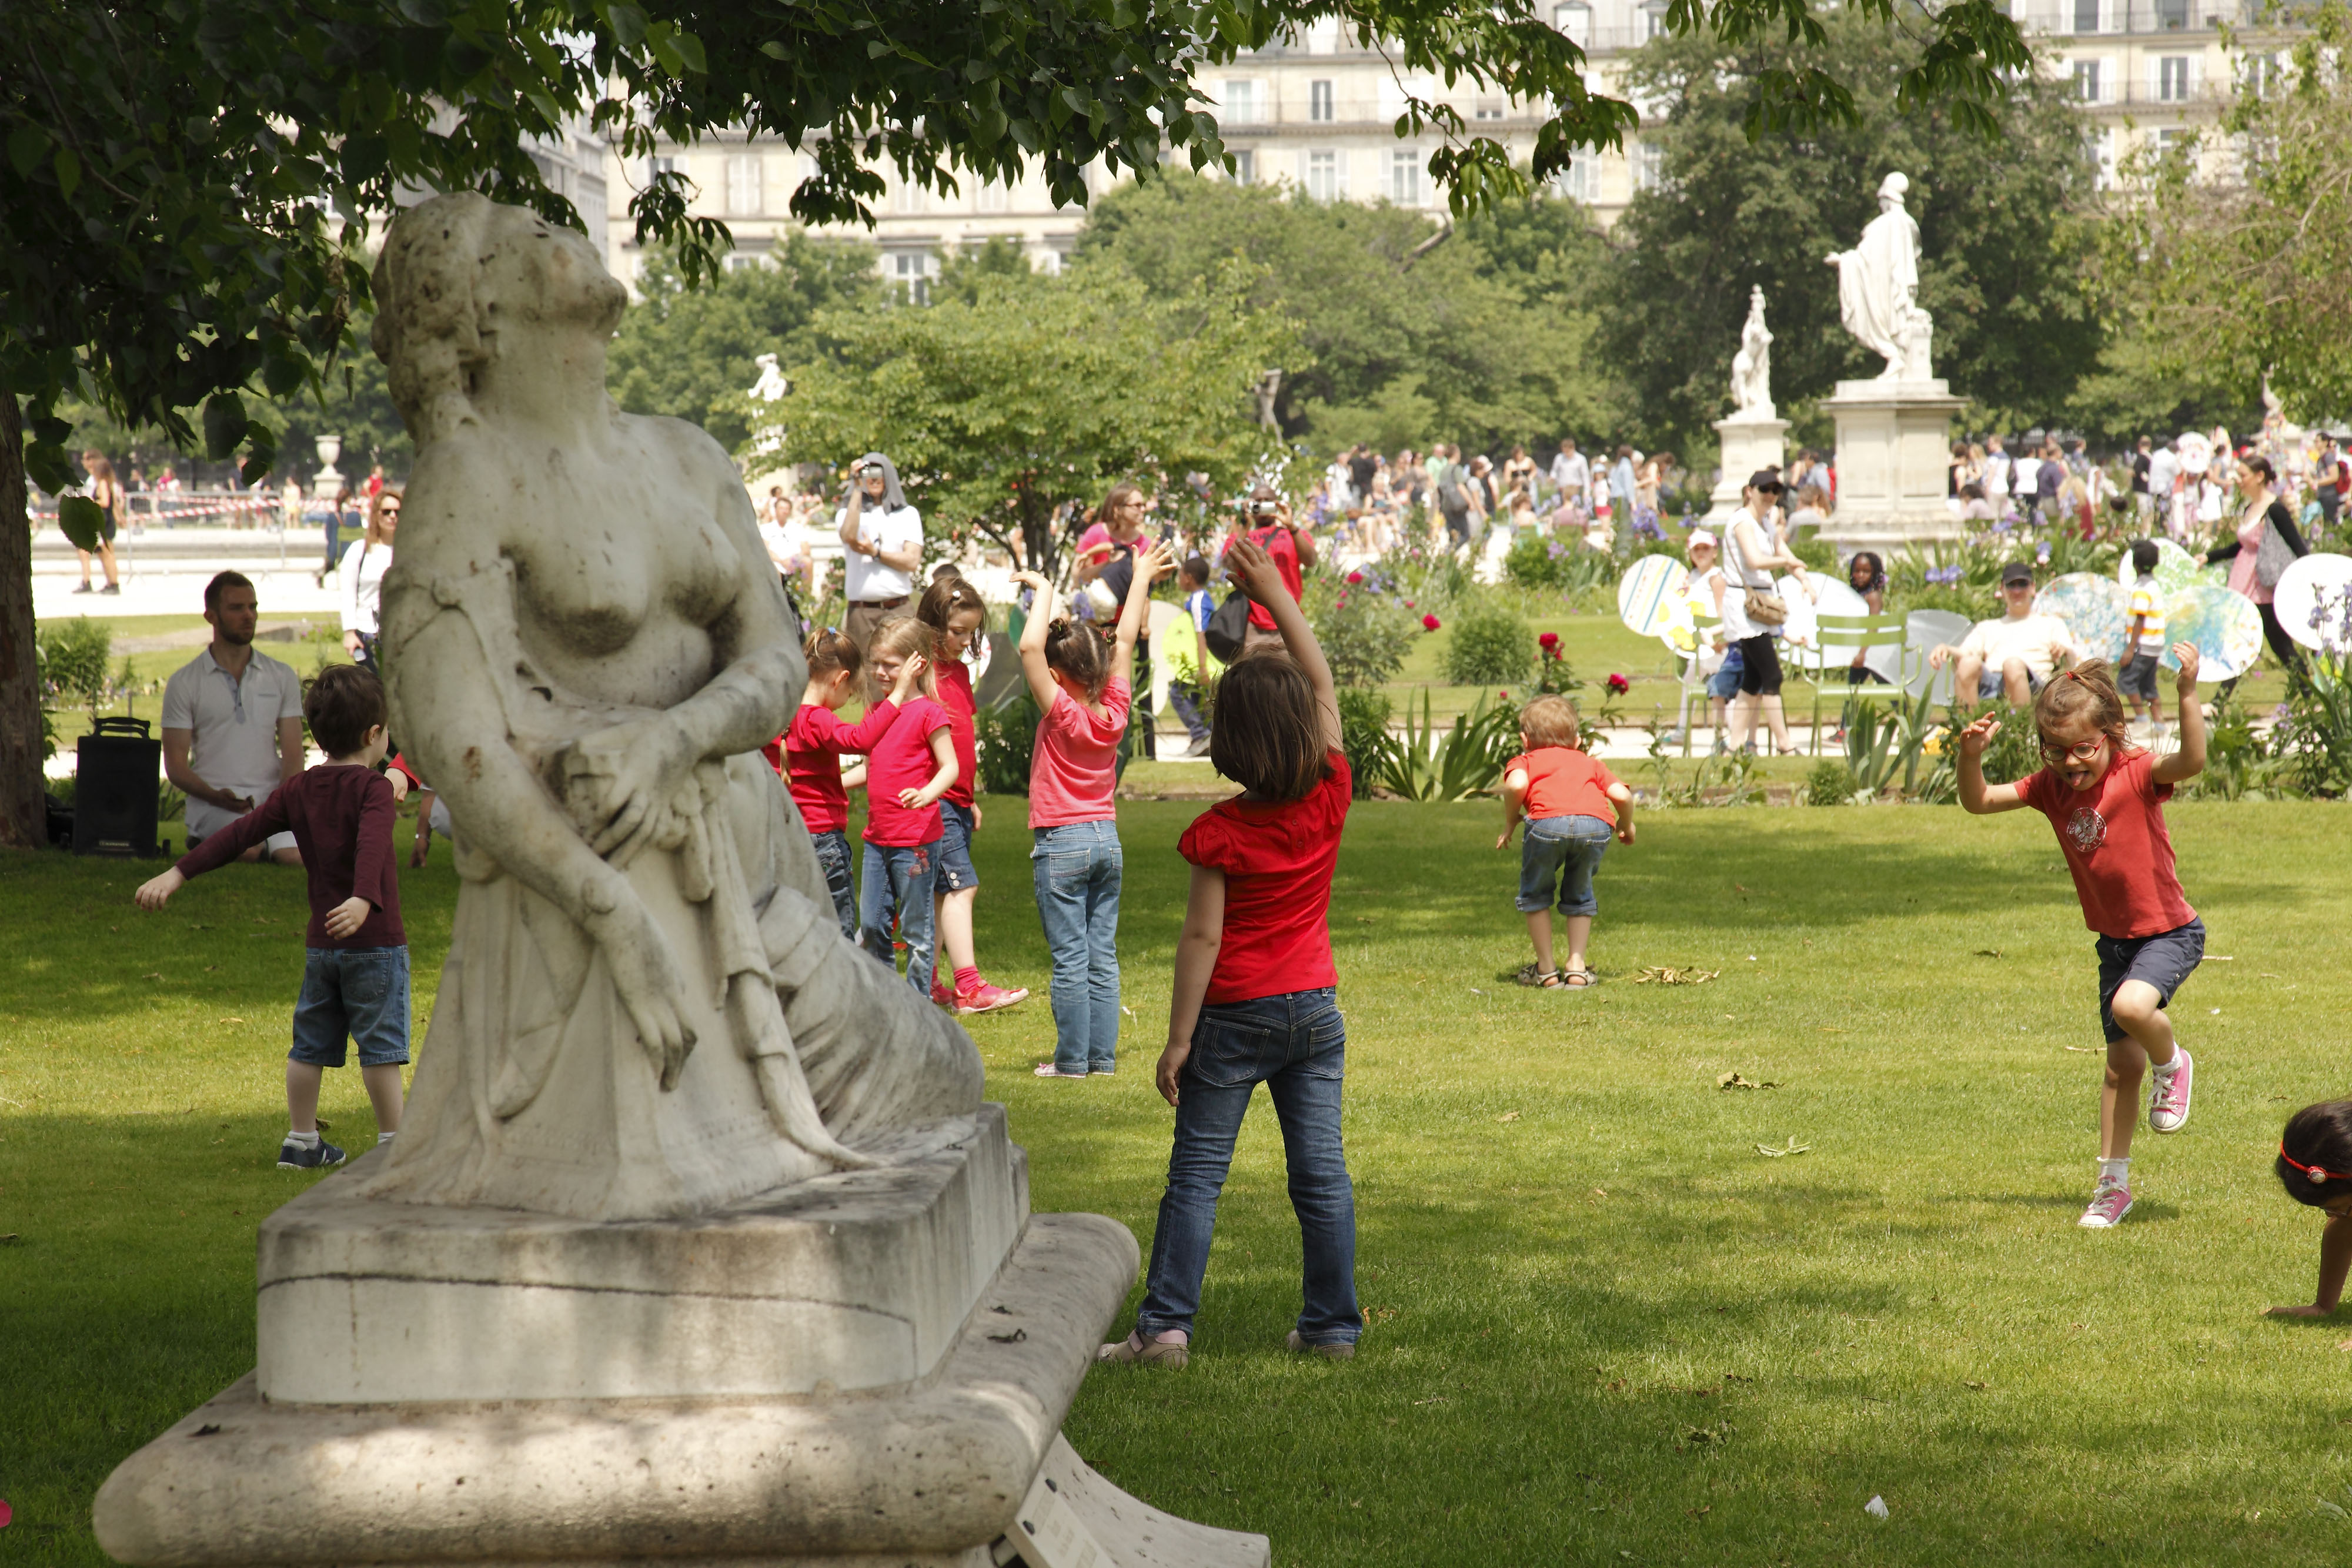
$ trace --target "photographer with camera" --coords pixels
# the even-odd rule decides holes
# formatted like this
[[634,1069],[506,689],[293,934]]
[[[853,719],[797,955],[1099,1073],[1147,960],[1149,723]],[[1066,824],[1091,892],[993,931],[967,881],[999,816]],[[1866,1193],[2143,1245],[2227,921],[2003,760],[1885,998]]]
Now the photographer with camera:
[[[1294,600],[1303,601],[1303,569],[1314,566],[1318,558],[1317,542],[1308,529],[1294,526],[1290,504],[1270,487],[1262,485],[1253,491],[1243,508],[1244,536],[1268,553]],[[1249,628],[1244,639],[1241,656],[1246,657],[1263,648],[1281,648],[1284,642],[1271,612],[1253,599],[1250,609]]]
[[[896,615],[909,614],[914,572],[919,568],[924,542],[919,513],[906,502],[894,465],[880,452],[871,452],[856,461],[835,525],[845,549],[846,612],[842,628],[864,654],[879,624]],[[881,696],[868,676],[866,700],[870,704]]]

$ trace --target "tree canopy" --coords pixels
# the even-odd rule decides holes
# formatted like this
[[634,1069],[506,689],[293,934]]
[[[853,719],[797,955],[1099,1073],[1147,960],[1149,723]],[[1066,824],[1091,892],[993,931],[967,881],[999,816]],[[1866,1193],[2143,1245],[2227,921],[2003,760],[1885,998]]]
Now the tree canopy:
[[[1876,210],[1874,193],[1888,171],[1906,172],[1923,247],[1918,301],[1934,317],[1935,369],[1993,425],[2037,423],[2056,414],[2096,353],[2103,330],[2090,276],[2095,244],[2090,219],[2095,171],[2081,120],[2054,83],[2029,80],[1993,112],[2000,135],[1992,141],[1972,133],[1973,116],[1934,102],[1906,110],[1903,84],[1927,46],[1851,11],[1831,17],[1818,44],[1759,37],[1729,53],[1704,38],[1661,38],[1635,55],[1628,86],[1654,113],[1643,136],[1663,151],[1662,183],[1637,193],[1612,236],[1620,249],[1607,310],[1612,357],[1630,380],[1652,430],[1704,450],[1715,444],[1710,423],[1726,413],[1728,369],[1756,284],[1767,290],[1775,394],[1785,415],[1832,392],[1837,378],[1876,374],[1882,364],[1841,328],[1832,254],[1850,248]],[[1854,122],[1747,132],[1769,100],[1775,74],[1834,68],[1853,86]]]

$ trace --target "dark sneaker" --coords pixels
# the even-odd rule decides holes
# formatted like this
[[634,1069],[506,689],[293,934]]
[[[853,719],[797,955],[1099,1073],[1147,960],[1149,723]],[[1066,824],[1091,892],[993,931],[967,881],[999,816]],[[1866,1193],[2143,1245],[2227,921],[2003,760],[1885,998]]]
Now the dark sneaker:
[[327,1168],[339,1165],[345,1159],[345,1151],[321,1139],[317,1145],[306,1147],[289,1141],[281,1146],[278,1162],[278,1168],[293,1170]]
[[1329,1360],[1341,1361],[1352,1360],[1356,1353],[1356,1344],[1352,1342],[1308,1342],[1295,1329],[1288,1333],[1286,1341],[1286,1349],[1295,1354],[1312,1354]]
[[119,584],[110,583],[98,591],[100,595],[119,595],[120,591]]

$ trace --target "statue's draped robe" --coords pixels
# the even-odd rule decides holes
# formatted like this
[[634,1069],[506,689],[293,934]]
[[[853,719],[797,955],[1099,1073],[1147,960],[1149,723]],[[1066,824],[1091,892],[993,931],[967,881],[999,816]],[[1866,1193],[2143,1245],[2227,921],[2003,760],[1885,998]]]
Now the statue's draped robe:
[[1916,223],[1899,206],[1883,212],[1866,226],[1855,249],[1837,255],[1841,317],[1843,326],[1873,351],[1890,361],[1890,369],[1903,365],[1907,326],[1915,306],[1918,277],[1919,232]]

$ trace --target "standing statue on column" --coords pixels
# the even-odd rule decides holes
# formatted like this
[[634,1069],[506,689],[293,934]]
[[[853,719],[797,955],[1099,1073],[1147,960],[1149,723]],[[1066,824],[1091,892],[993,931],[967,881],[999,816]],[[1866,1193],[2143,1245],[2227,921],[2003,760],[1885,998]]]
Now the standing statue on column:
[[1918,226],[1904,206],[1909,181],[1900,172],[1889,172],[1878,191],[1880,214],[1867,225],[1855,249],[1824,258],[1838,269],[1841,322],[1864,345],[1888,361],[1880,382],[1930,380],[1930,319],[1916,304],[1920,240]]
[[1777,415],[1770,392],[1770,344],[1774,339],[1765,324],[1765,295],[1760,286],[1752,288],[1750,309],[1742,331],[1740,344],[1732,364],[1730,391],[1735,406],[1734,418],[1771,419]]

